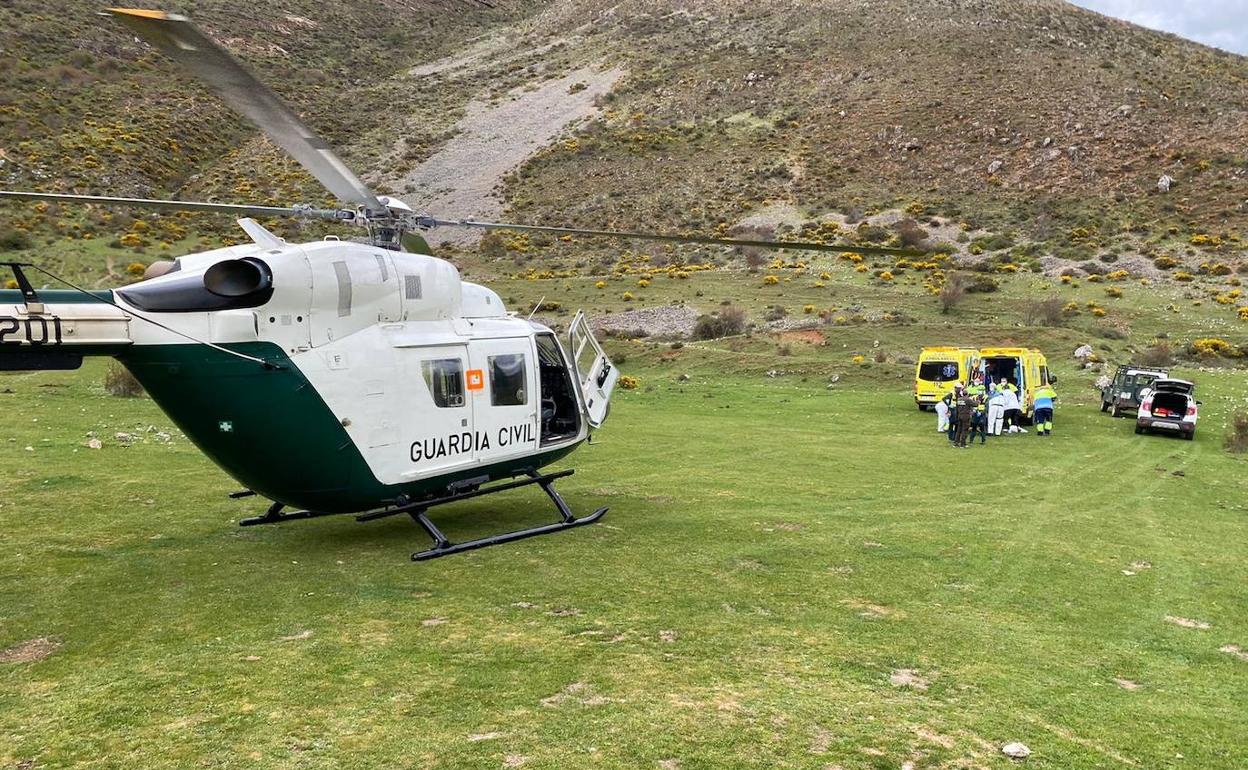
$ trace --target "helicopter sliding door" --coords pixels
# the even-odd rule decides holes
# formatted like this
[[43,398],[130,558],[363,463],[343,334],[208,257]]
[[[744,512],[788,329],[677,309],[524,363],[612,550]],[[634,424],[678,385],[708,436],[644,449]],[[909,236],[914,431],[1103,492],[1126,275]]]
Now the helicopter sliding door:
[[480,465],[535,453],[539,438],[538,411],[538,385],[532,341],[529,337],[512,338],[472,340],[469,345],[470,369],[468,373],[468,385],[471,396],[476,431],[483,436],[477,447],[477,457]]
[[570,352],[580,381],[579,385],[584,399],[585,411],[589,424],[595,428],[600,427],[608,415],[610,397],[619,376],[618,371],[611,362],[596,339],[583,312],[579,311],[569,327]]
[[540,419],[540,439],[542,446],[559,443],[579,437],[581,429],[581,410],[574,379],[574,371],[568,362],[554,334],[549,332],[535,334],[540,391],[539,415]]
[[421,475],[454,468],[472,463],[477,455],[468,377],[469,364],[467,348],[462,345],[409,348],[399,351],[406,359],[403,369],[409,387],[417,391],[409,414],[410,424],[415,425],[410,452],[411,467]]

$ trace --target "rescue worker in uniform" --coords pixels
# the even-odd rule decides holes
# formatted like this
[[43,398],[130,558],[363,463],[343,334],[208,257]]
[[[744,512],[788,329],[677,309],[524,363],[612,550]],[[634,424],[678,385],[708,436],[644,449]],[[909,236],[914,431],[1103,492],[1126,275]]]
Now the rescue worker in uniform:
[[968,448],[968,438],[971,428],[974,405],[972,398],[968,395],[967,389],[959,382],[955,387],[952,402],[954,422],[956,426],[956,433],[954,446],[961,448]]
[[1051,385],[1047,383],[1036,390],[1034,397],[1034,420],[1037,434],[1041,436],[1051,435],[1053,429],[1054,403],[1057,398],[1057,394]]
[[987,427],[987,404],[988,394],[981,374],[976,374],[972,384],[967,390],[967,394],[972,401],[972,419],[970,428],[972,442],[975,433],[979,434],[982,444],[986,443]]
[[940,403],[945,406],[945,429],[950,445],[954,444],[956,433],[956,405],[954,397],[956,389],[959,386],[955,384],[955,390],[945,394]]

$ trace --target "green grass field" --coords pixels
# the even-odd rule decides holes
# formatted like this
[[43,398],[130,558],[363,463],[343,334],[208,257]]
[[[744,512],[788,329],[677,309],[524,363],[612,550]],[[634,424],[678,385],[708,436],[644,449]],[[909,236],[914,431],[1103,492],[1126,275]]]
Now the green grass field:
[[[1222,450],[1223,422],[1248,394],[1242,371],[1197,372],[1206,407],[1196,442],[1141,436],[1096,409],[1087,375],[1065,368],[1056,437],[1008,436],[965,451],[948,449],[932,415],[913,409],[905,365],[845,368],[846,351],[871,329],[831,329],[826,347],[808,346],[784,358],[795,373],[770,379],[755,372],[775,364],[774,339],[719,341],[674,349],[658,343],[612,343],[642,388],[618,394],[611,421],[593,444],[568,458],[578,471],[562,488],[577,510],[609,503],[612,513],[594,527],[421,564],[407,558],[427,543],[411,522],[329,519],[242,531],[234,523],[258,504],[225,499],[233,484],[179,435],[150,401],[104,395],[100,361],[77,372],[1,376],[0,650],[47,638],[34,660],[0,662],[0,765],[7,767],[842,767],[1007,767],[1000,746],[1022,740],[1036,768],[1148,767],[1233,768],[1248,764],[1248,729],[1242,717],[1248,661],[1228,650],[1248,647],[1248,481],[1244,460]],[[539,493],[522,491],[448,508],[436,518],[454,538],[511,528],[550,517]],[[106,440],[102,451],[84,447],[90,430]],[[112,440],[118,431],[143,437],[131,447]],[[826,371],[844,373],[829,390]]]

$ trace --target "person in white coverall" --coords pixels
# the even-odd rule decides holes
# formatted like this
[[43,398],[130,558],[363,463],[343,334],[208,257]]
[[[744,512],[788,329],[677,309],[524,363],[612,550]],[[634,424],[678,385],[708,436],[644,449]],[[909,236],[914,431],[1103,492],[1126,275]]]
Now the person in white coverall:
[[948,433],[950,426],[950,413],[949,406],[943,399],[936,401],[935,408],[938,423],[937,428],[937,432]]
[[1000,436],[1002,432],[1008,390],[1003,386],[993,385],[988,403],[987,424],[989,432],[996,436]]
[[1018,425],[1021,407],[1016,387],[1003,378],[1002,386],[998,389],[1004,394],[1004,420],[1006,428],[1009,432],[1026,432]]

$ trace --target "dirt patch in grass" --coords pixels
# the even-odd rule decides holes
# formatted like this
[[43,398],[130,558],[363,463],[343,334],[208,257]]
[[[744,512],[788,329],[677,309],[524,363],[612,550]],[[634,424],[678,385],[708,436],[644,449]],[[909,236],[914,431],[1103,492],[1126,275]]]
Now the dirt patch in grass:
[[1207,622],[1198,620],[1175,616],[1167,615],[1165,620],[1170,623],[1186,628],[1202,630],[1206,630],[1211,628],[1211,624]]
[[818,726],[812,739],[809,751],[815,754],[823,754],[827,753],[834,737],[833,732]]
[[890,683],[896,687],[908,688],[926,692],[930,685],[930,680],[912,669],[894,669],[891,673],[889,679]]
[[1131,680],[1120,678],[1114,678],[1113,681],[1120,687],[1129,691],[1134,691],[1141,688],[1140,684]]
[[843,599],[840,604],[858,611],[859,616],[870,619],[897,618],[904,617],[904,613],[896,609],[855,598]]
[[39,661],[48,657],[59,649],[63,645],[60,641],[47,637],[38,637],[20,643],[0,651],[0,663],[22,663]]
[[1248,662],[1248,651],[1244,650],[1237,645],[1233,644],[1227,644],[1219,648],[1219,651],[1233,656],[1242,661]]
[[826,341],[826,337],[821,331],[814,329],[805,329],[782,332],[779,337],[781,343],[800,343],[816,345],[822,344]]
[[926,727],[919,727],[915,728],[915,733],[919,738],[947,749],[952,749],[955,745],[955,741],[952,737],[940,734]]
[[305,630],[289,635],[280,637],[279,641],[285,642],[302,640],[310,638],[315,633],[311,630]]
[[473,734],[468,736],[467,741],[471,743],[493,740],[500,738],[503,734],[500,732],[488,732],[486,733]]

